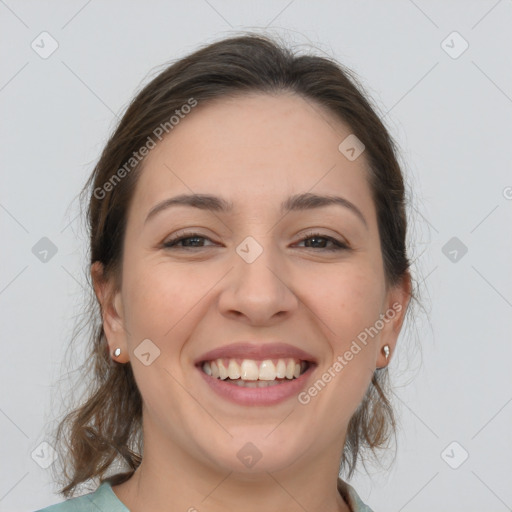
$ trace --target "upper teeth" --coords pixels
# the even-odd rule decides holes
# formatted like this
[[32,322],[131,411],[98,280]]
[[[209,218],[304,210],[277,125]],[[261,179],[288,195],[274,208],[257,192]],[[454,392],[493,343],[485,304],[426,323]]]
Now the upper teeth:
[[266,360],[260,361],[248,359],[243,359],[240,364],[234,359],[217,359],[203,363],[202,368],[205,373],[215,378],[224,379],[260,380],[271,381],[277,378],[285,378],[289,379],[298,378],[307,366],[307,362],[291,358],[277,359],[275,364],[273,360]]

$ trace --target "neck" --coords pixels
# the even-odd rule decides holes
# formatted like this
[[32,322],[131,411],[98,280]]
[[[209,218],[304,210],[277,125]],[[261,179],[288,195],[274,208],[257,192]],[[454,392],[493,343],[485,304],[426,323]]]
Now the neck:
[[337,477],[339,461],[332,457],[332,447],[324,454],[319,454],[315,460],[301,458],[283,470],[272,472],[262,470],[258,472],[244,473],[220,469],[200,462],[175,444],[170,444],[168,440],[145,437],[143,462],[128,481],[113,487],[113,491],[131,512],[184,512],[223,512],[227,510],[242,510],[246,512],[280,512],[284,509],[288,512],[320,511],[325,512],[350,512],[349,508],[337,490]]
[[336,489],[336,480],[324,491],[315,489],[327,487],[308,480],[307,485],[300,486],[297,479],[292,485],[288,480],[282,481],[274,474],[252,475],[251,481],[233,473],[219,474],[215,480],[199,482],[185,479],[176,472],[167,479],[162,474],[154,475],[142,464],[129,480],[118,486],[112,487],[115,493],[131,512],[181,512],[185,511],[190,512],[224,512],[228,510],[244,510],[244,512],[280,512],[284,509],[288,512],[320,511],[325,512],[350,512],[349,508]]

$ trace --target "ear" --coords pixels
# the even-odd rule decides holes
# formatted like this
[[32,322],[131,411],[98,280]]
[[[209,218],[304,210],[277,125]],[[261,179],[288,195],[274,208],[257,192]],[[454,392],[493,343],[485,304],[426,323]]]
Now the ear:
[[[381,316],[384,326],[381,331],[378,348],[379,352],[377,360],[377,368],[381,368],[388,365],[394,353],[399,335],[404,322],[405,316],[411,296],[412,287],[410,274],[408,271],[400,281],[389,289],[386,298]],[[387,344],[389,348],[389,358],[386,360],[383,348]]]
[[[117,362],[124,363],[129,362],[128,350],[121,297],[121,293],[117,288],[113,278],[109,278],[105,276],[104,268],[102,262],[96,261],[91,266],[91,275],[96,296],[100,305],[103,324],[103,328],[109,347],[109,351],[113,360]],[[114,352],[117,348],[121,348],[121,353],[118,357],[114,356]]]

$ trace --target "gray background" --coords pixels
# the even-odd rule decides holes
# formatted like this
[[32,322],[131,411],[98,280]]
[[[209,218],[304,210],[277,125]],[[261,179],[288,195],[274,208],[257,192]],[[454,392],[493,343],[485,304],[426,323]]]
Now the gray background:
[[[423,287],[421,299],[427,313],[420,312],[416,324],[408,323],[400,341],[401,352],[392,362],[401,421],[397,459],[390,469],[370,467],[371,477],[360,471],[351,482],[375,512],[449,510],[512,510],[512,384],[511,380],[512,274],[510,265],[512,249],[512,125],[512,1],[464,1],[275,1],[243,2],[215,0],[182,2],[0,1],[0,54],[1,164],[0,218],[3,242],[0,287],[2,338],[0,413],[0,511],[28,512],[61,500],[53,491],[50,471],[36,462],[50,458],[44,428],[60,414],[57,387],[74,320],[84,297],[85,242],[74,198],[91,170],[116,119],[150,71],[209,42],[245,29],[266,30],[300,46],[311,43],[356,71],[398,143],[414,199],[410,207],[414,272]],[[58,250],[41,261],[42,237],[48,237]],[[56,51],[45,59],[39,55],[53,44],[43,30],[59,43]],[[83,354],[72,353],[77,364]]]

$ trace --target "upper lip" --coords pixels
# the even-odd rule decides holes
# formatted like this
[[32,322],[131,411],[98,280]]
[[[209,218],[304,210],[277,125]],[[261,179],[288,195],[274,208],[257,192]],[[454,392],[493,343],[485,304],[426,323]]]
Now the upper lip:
[[259,360],[285,358],[294,358],[314,363],[316,363],[316,359],[309,353],[292,345],[285,343],[262,343],[240,342],[236,342],[231,344],[214,349],[202,355],[195,360],[194,364],[197,365],[204,362],[222,358],[239,358]]

